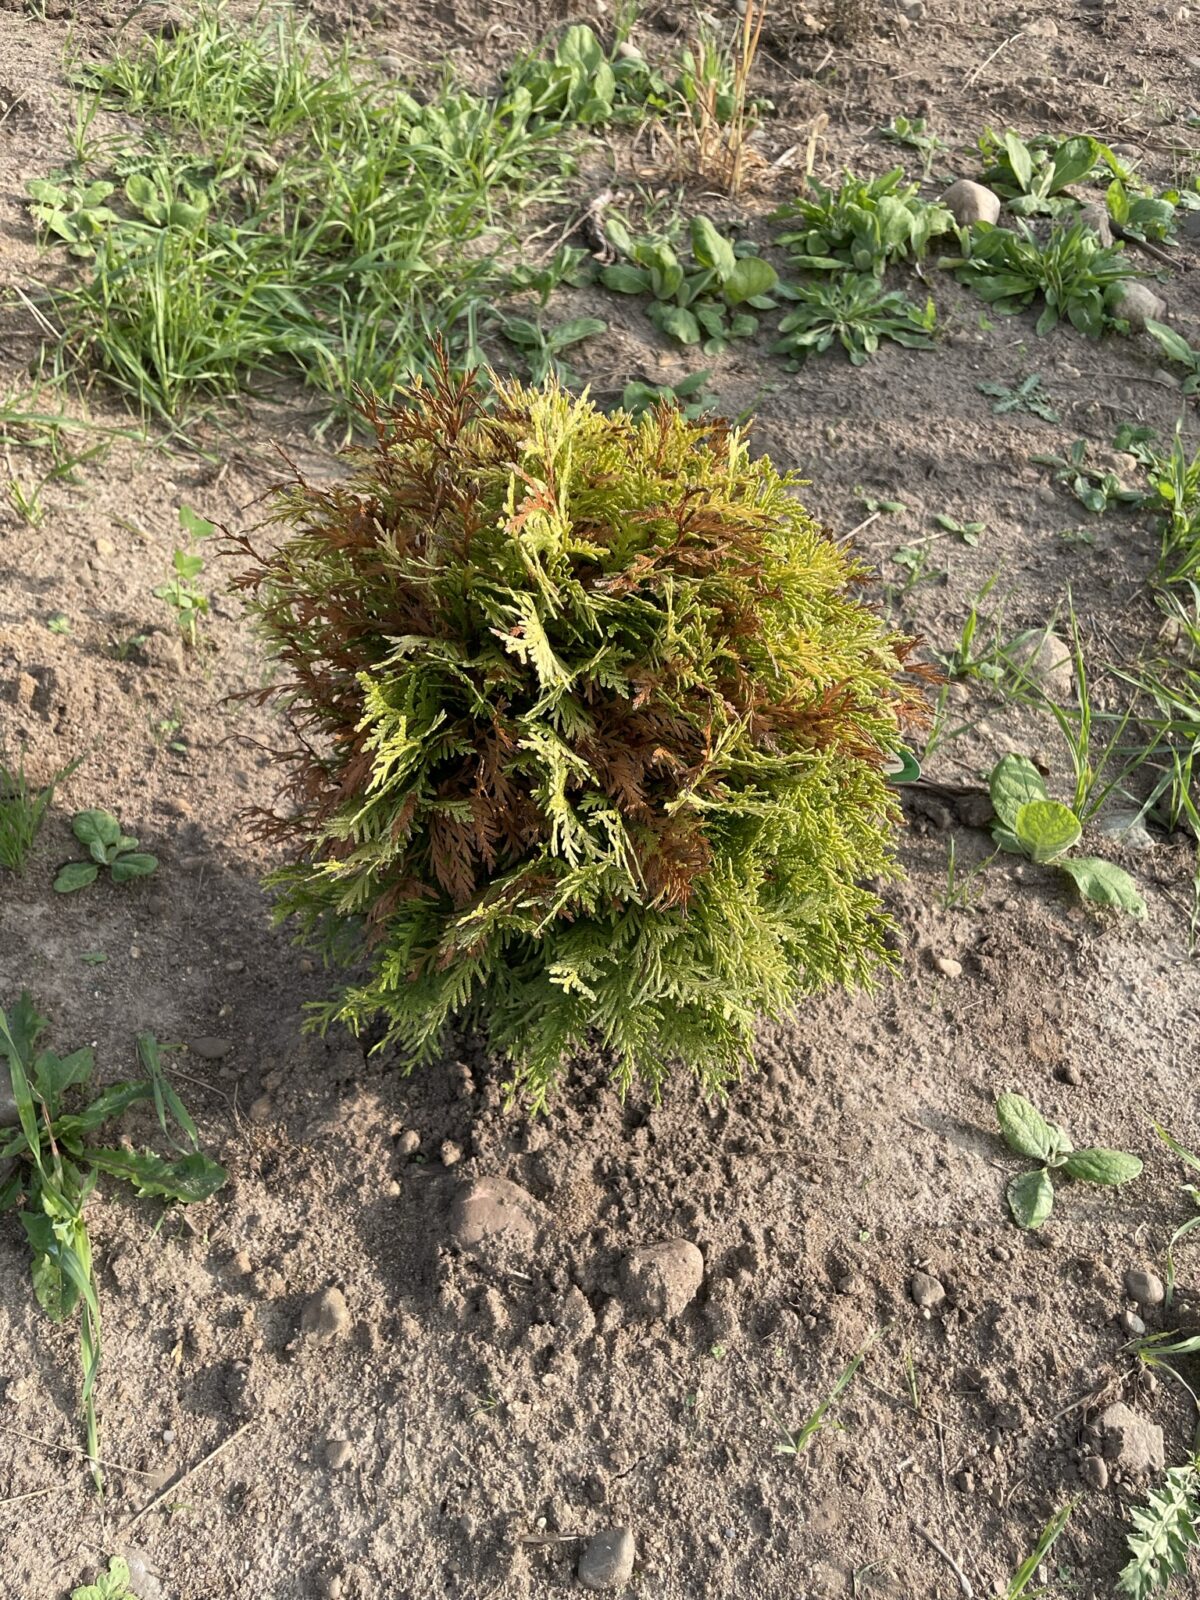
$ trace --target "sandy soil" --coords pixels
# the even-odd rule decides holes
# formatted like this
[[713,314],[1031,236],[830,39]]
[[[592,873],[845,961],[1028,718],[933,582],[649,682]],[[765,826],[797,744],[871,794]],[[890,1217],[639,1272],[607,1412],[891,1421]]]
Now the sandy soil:
[[[1195,1144],[1200,983],[1186,944],[1192,844],[1182,835],[1102,848],[1136,874],[1150,906],[1144,925],[1090,914],[1050,875],[1001,857],[977,879],[973,905],[946,908],[947,845],[969,866],[992,847],[952,804],[914,795],[894,908],[902,971],[872,995],[830,996],[762,1035],[761,1073],[714,1110],[682,1080],[661,1105],[616,1100],[597,1062],[582,1062],[549,1116],[533,1124],[501,1107],[499,1069],[468,1039],[440,1066],[408,1079],[346,1037],[303,1037],[299,1012],[325,979],[271,924],[259,877],[271,861],[239,816],[273,797],[270,715],[226,702],[266,667],[232,600],[217,593],[204,656],[181,658],[153,588],[167,572],[180,503],[239,526],[272,480],[275,439],[317,473],[337,470],[308,437],[304,412],[277,406],[202,432],[211,457],[118,441],[72,485],[52,484],[39,528],[0,509],[0,733],[40,777],[81,753],[23,878],[0,880],[0,1004],[31,988],[63,1048],[92,1041],[106,1078],[130,1072],[136,1032],[228,1048],[175,1059],[208,1147],[230,1167],[231,1183],[211,1202],[156,1229],[149,1210],[101,1199],[92,1208],[106,1318],[101,1404],[111,1492],[99,1505],[77,1457],[77,1340],[33,1303],[22,1229],[0,1218],[0,1568],[21,1600],[58,1600],[114,1550],[134,1555],[140,1598],[437,1596],[515,1600],[572,1591],[584,1541],[615,1524],[631,1528],[638,1553],[630,1591],[659,1599],[997,1595],[1058,1506],[1080,1500],[1043,1576],[1054,1598],[1107,1595],[1123,1559],[1122,1522],[1146,1480],[1117,1460],[1100,1489],[1080,1469],[1101,1448],[1094,1396],[1125,1400],[1164,1431],[1168,1463],[1185,1457],[1193,1426],[1182,1390],[1145,1380],[1123,1349],[1124,1272],[1156,1262],[1188,1207],[1151,1118]],[[1130,661],[1159,626],[1148,588],[1157,542],[1149,519],[1121,511],[1094,521],[1091,547],[1058,537],[1089,519],[1029,456],[1086,437],[1103,450],[1122,420],[1172,430],[1184,403],[1145,341],[1033,335],[1032,318],[981,318],[978,300],[934,274],[943,335],[935,354],[888,349],[862,370],[830,357],[791,375],[754,348],[716,362],[713,386],[726,410],[757,409],[756,445],[812,476],[811,504],[839,530],[864,520],[859,488],[909,507],[863,528],[860,541],[894,589],[905,575],[890,559],[942,511],[987,524],[978,546],[934,545],[944,580],[911,591],[898,611],[937,648],[949,648],[981,583],[1000,572],[1009,630],[1046,624],[1071,591],[1094,660]],[[971,175],[970,147],[986,124],[1099,136],[1132,152],[1162,184],[1200,165],[1194,9],[927,2],[919,19],[866,5],[858,38],[777,10],[761,75],[777,110],[760,135],[768,159],[803,140],[816,113],[831,116],[817,171],[883,170],[896,154],[872,135],[894,112],[927,116],[954,147],[934,170]],[[65,150],[71,110],[61,64],[69,28],[84,51],[112,51],[119,9],[46,0],[44,20],[0,6],[0,279],[9,289],[44,277],[22,194]],[[446,52],[480,85],[563,14],[517,4],[329,1],[314,9],[323,27],[419,62]],[[994,1136],[994,1094],[1019,1088],[1084,1141],[1141,1151],[1146,1174],[1118,1193],[1068,1187],[1039,1235],[1019,1234],[1002,1203],[1014,1163]],[[1066,763],[1055,732],[970,686],[953,705],[969,730],[940,749],[929,775],[969,787],[1009,749],[1039,757],[1063,793]],[[63,899],[48,888],[69,847],[72,809],[105,804],[162,860],[156,879]],[[630,301],[604,299],[612,334],[575,362],[599,390],[685,373]],[[704,1256],[703,1286],[675,1318],[644,1316],[622,1265],[633,1249],[690,1240]],[[461,1192],[483,1176],[519,1184],[530,1226],[491,1246],[463,1242]],[[798,1459],[775,1453],[874,1330],[886,1330],[827,1428]],[[976,384],[1040,373],[1062,421],[993,414]],[[38,339],[23,303],[9,299],[0,324],[0,378],[21,381]],[[1200,314],[1193,243],[1162,291],[1184,332]],[[303,1307],[336,1287],[349,1313],[327,1339],[301,1330]],[[649,55],[668,50],[683,12],[654,12],[635,34]],[[237,1432],[237,1438],[141,1519],[151,1497]],[[783,173],[744,202],[758,220],[789,190]],[[1195,1252],[1183,1249],[1179,1313],[1194,1317]],[[936,1277],[945,1295],[923,1311],[912,1301],[914,1272]],[[155,642],[115,660],[114,644],[152,627]],[[123,426],[120,408],[96,394],[95,415]],[[601,0],[575,15],[610,21]]]

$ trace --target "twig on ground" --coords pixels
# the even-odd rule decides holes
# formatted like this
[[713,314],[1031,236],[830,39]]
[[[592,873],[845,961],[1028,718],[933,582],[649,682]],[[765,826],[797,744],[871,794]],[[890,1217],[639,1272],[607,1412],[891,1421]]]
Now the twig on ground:
[[255,1420],[251,1419],[243,1424],[208,1453],[183,1471],[139,1511],[130,1520],[129,1527],[133,1527],[143,1517],[160,1505],[197,1471],[217,1458],[248,1430],[255,1425]]
[[973,1587],[957,1561],[928,1531],[914,1524],[915,1530],[935,1552],[944,1559],[956,1576],[962,1593],[969,1600],[973,1600],[974,1592]]

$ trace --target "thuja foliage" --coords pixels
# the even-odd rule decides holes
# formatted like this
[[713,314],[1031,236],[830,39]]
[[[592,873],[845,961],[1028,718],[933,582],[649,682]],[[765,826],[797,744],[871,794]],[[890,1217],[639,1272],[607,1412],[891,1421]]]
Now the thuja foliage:
[[297,859],[274,875],[279,909],[333,960],[359,964],[340,994],[316,1010],[317,1026],[341,1020],[357,1031],[376,1020],[411,1065],[435,1055],[449,1023],[480,1026],[514,1065],[513,1089],[540,1107],[566,1058],[592,1037],[608,1049],[622,1091],[639,1077],[656,1091],[676,1058],[717,1091],[747,1063],[757,1014],[775,1014],[818,985],[866,981],[885,948],[886,918],[868,880],[892,874],[895,807],[880,765],[924,700],[909,640],[890,632],[855,592],[863,572],[794,497],[795,480],[750,455],[744,435],[722,422],[689,420],[669,406],[607,416],[552,382],[538,389],[443,375],[390,407],[366,404],[374,443],[348,452],[350,477],[334,487],[297,478],[279,490],[269,520],[287,531],[273,553],[259,555],[251,537],[234,541],[252,561],[240,582],[269,642],[288,670],[282,685],[297,728],[287,817],[262,818],[264,830],[292,843]]

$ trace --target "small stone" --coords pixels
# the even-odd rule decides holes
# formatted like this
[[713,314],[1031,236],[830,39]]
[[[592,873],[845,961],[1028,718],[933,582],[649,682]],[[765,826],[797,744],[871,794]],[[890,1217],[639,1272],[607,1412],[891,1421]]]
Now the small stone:
[[1131,1337],[1140,1337],[1146,1333],[1146,1324],[1142,1318],[1127,1307],[1119,1316],[1118,1321],[1121,1330]]
[[212,1061],[221,1060],[232,1051],[232,1041],[210,1036],[203,1036],[191,1041],[189,1047],[192,1053],[203,1059]]
[[584,1587],[595,1591],[617,1589],[627,1584],[632,1576],[635,1557],[635,1542],[629,1527],[616,1527],[599,1534],[590,1540],[579,1561],[578,1572],[579,1581]]
[[1100,1419],[1104,1437],[1104,1454],[1108,1461],[1117,1463],[1126,1471],[1134,1475],[1164,1470],[1165,1464],[1163,1428],[1141,1417],[1123,1402],[1116,1402],[1103,1412]]
[[127,1546],[123,1553],[129,1569],[129,1594],[138,1596],[138,1600],[163,1600],[163,1592],[160,1580],[149,1563],[149,1558],[139,1549]]
[[115,554],[115,546],[112,541],[105,537],[101,536],[94,539],[94,547],[97,554],[103,557],[109,557]]
[[462,1159],[462,1151],[460,1146],[452,1141],[446,1140],[441,1144],[440,1155],[443,1166],[449,1168],[456,1166]]
[[980,221],[995,225],[1000,215],[1001,203],[999,196],[985,186],[968,179],[960,179],[951,185],[941,196],[941,202],[952,214],[959,226],[966,226]]
[[646,1321],[674,1319],[688,1306],[701,1286],[704,1274],[704,1261],[700,1250],[690,1241],[678,1239],[632,1251],[624,1260],[623,1275],[628,1301],[634,1311]]
[[961,962],[954,958],[940,956],[935,958],[934,964],[937,970],[948,978],[955,979],[961,977],[963,970]]
[[340,1438],[332,1438],[326,1441],[323,1452],[325,1464],[331,1471],[340,1471],[348,1467],[353,1463],[355,1454],[352,1444],[347,1440]]
[[969,1494],[974,1493],[976,1486],[976,1481],[973,1473],[967,1469],[955,1474],[954,1481],[955,1485],[961,1492]]
[[1072,1086],[1080,1086],[1083,1081],[1083,1076],[1078,1066],[1072,1062],[1068,1062],[1061,1065],[1057,1070],[1056,1075],[1060,1081]]
[[224,965],[224,969],[227,974],[234,975],[239,974],[245,971],[246,964],[244,960],[239,958],[228,960]]
[[249,1254],[246,1250],[242,1249],[235,1252],[230,1259],[230,1270],[237,1276],[247,1276],[253,1271],[253,1264]]
[[1061,703],[1071,698],[1073,691],[1073,676],[1074,666],[1071,648],[1061,637],[1051,631],[1035,629],[1020,636],[1010,649],[1011,660],[1035,678],[1052,698]]
[[342,1600],[345,1593],[345,1586],[343,1577],[341,1573],[335,1571],[322,1574],[318,1580],[318,1594],[321,1600]]
[[864,1288],[863,1280],[858,1274],[850,1273],[839,1278],[835,1285],[836,1292],[840,1295],[847,1296],[854,1296],[860,1294]]
[[923,1271],[917,1271],[910,1277],[909,1288],[910,1297],[919,1308],[933,1310],[940,1306],[946,1298],[946,1292],[942,1283],[935,1277]]
[[397,1141],[397,1150],[400,1155],[406,1157],[411,1156],[419,1150],[421,1140],[419,1135],[415,1130],[409,1129],[401,1133]]
[[1050,18],[1046,17],[1040,17],[1031,21],[1024,27],[1023,31],[1027,36],[1049,38],[1058,38],[1058,30],[1056,23]]
[[492,1241],[526,1245],[532,1244],[537,1232],[537,1204],[531,1195],[517,1184],[498,1176],[477,1180],[458,1192],[452,1204],[449,1228],[451,1240],[462,1248],[471,1249]]
[[1085,227],[1089,227],[1101,244],[1107,247],[1112,243],[1112,225],[1109,220],[1109,211],[1096,200],[1092,200],[1088,205],[1082,206],[1078,219]]
[[261,1094],[251,1103],[248,1109],[249,1120],[257,1124],[262,1124],[270,1120],[274,1111],[274,1103],[270,1094]]
[[643,55],[640,49],[629,40],[623,40],[617,43],[615,55],[620,59],[639,61],[643,59]]
[[1130,281],[1118,286],[1110,302],[1110,308],[1113,315],[1127,321],[1132,331],[1139,332],[1144,331],[1147,320],[1161,321],[1166,313],[1166,303],[1142,282]]
[[896,0],[896,9],[910,22],[920,21],[924,16],[926,11],[924,0]]
[[1153,1272],[1147,1268],[1129,1269],[1124,1276],[1124,1283],[1127,1294],[1141,1306],[1150,1307],[1161,1305],[1165,1298],[1165,1287],[1161,1279]]
[[352,1325],[349,1309],[341,1290],[331,1286],[310,1297],[303,1307],[300,1322],[300,1331],[315,1342],[329,1343],[348,1334]]
[[1080,1463],[1079,1474],[1082,1482],[1087,1486],[1096,1490],[1103,1490],[1107,1487],[1109,1476],[1108,1466],[1101,1456],[1089,1456]]

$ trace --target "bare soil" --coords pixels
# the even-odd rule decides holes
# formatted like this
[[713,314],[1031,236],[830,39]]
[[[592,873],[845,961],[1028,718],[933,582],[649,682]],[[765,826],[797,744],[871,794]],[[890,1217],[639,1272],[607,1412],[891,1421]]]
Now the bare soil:
[[[1055,1600],[1109,1594],[1123,1559],[1122,1522],[1147,1483],[1115,1462],[1103,1490],[1081,1481],[1099,1401],[1122,1398],[1164,1430],[1168,1463],[1184,1459],[1194,1423],[1183,1390],[1138,1375],[1120,1326],[1126,1269],[1157,1262],[1188,1207],[1151,1119],[1196,1144],[1200,982],[1186,942],[1193,843],[1181,835],[1100,847],[1135,873],[1150,904],[1145,924],[1087,912],[1056,876],[1001,856],[978,877],[973,905],[946,908],[948,842],[969,867],[992,849],[951,804],[914,795],[893,904],[902,970],[872,994],[830,995],[761,1035],[760,1073],[712,1108],[681,1077],[660,1105],[615,1098],[599,1061],[581,1061],[549,1115],[535,1123],[502,1107],[502,1069],[468,1039],[441,1065],[409,1078],[346,1036],[303,1036],[300,1009],[327,981],[271,922],[259,877],[272,863],[239,814],[274,797],[271,715],[228,702],[267,668],[220,580],[202,654],[178,658],[155,586],[166,576],[181,502],[234,527],[254,521],[281,442],[313,473],[336,473],[298,406],[261,407],[197,434],[207,453],[118,441],[72,485],[50,485],[40,527],[0,509],[0,740],[40,778],[82,753],[22,878],[0,880],[0,1004],[31,988],[63,1048],[91,1041],[106,1079],[131,1072],[135,1033],[227,1043],[223,1057],[173,1056],[208,1147],[232,1172],[218,1197],[157,1229],[150,1211],[99,1197],[91,1209],[106,1317],[100,1399],[110,1492],[99,1504],[79,1458],[77,1335],[49,1324],[33,1301],[20,1223],[0,1218],[0,1570],[11,1595],[58,1600],[114,1550],[134,1554],[140,1597],[537,1597],[571,1591],[585,1539],[614,1524],[632,1528],[638,1553],[630,1591],[658,1599],[998,1595],[1054,1510],[1079,1499],[1043,1578]],[[981,303],[931,271],[943,334],[933,354],[887,349],[861,370],[831,356],[790,375],[756,345],[715,362],[713,385],[726,411],[756,410],[755,445],[811,477],[810,503],[840,531],[865,519],[858,490],[906,503],[858,536],[894,591],[905,575],[890,559],[944,511],[988,527],[974,549],[947,538],[932,547],[944,577],[895,601],[934,648],[951,647],[975,591],[999,572],[1009,630],[1046,624],[1071,593],[1094,661],[1129,662],[1155,633],[1153,523],[1127,511],[1092,519],[1028,457],[1085,436],[1103,450],[1122,420],[1172,431],[1185,403],[1145,340],[1033,334],[1033,318],[981,317]],[[889,5],[775,10],[760,77],[777,110],[758,136],[768,162],[807,138],[814,116],[829,114],[816,172],[884,170],[897,155],[873,133],[896,112],[926,116],[954,148],[934,170],[974,175],[971,147],[985,126],[1097,135],[1136,156],[1160,185],[1198,170],[1199,12],[1181,7],[928,2],[913,23]],[[125,8],[46,0],[44,19],[0,6],[0,280],[24,288],[56,269],[36,251],[23,185],[65,155],[71,114],[62,49],[111,53]],[[481,87],[566,13],[506,0],[321,0],[319,24],[422,66],[447,53]],[[1016,1166],[995,1137],[993,1098],[1016,1087],[1085,1141],[1143,1152],[1144,1177],[1118,1192],[1067,1186],[1040,1234],[1014,1229],[1002,1193]],[[1055,731],[970,686],[953,708],[971,729],[940,749],[929,775],[970,788],[1009,749],[1040,758],[1063,794],[1067,767]],[[105,804],[161,858],[156,879],[67,898],[49,892],[55,866],[71,855],[70,812]],[[665,348],[633,302],[604,297],[611,333],[575,362],[600,392],[640,375],[669,382],[699,364]],[[621,1264],[632,1249],[677,1238],[700,1247],[705,1281],[677,1318],[645,1320],[632,1302]],[[511,1179],[532,1197],[537,1232],[501,1249],[466,1249],[452,1234],[454,1196],[482,1175]],[[887,1330],[826,1428],[798,1459],[774,1453],[875,1329]],[[1017,380],[1039,371],[1062,421],[993,414],[977,383]],[[0,379],[22,383],[39,331],[15,299],[0,326]],[[301,1308],[328,1287],[343,1291],[351,1326],[325,1343],[300,1332]],[[1161,291],[1185,334],[1200,315],[1194,241]],[[706,196],[712,214],[760,220],[796,181],[780,167],[737,205]],[[634,34],[649,55],[666,53],[685,19],[676,7],[649,14]],[[1177,1316],[1194,1318],[1195,1251],[1183,1247]],[[939,1280],[946,1297],[923,1313],[910,1294],[917,1269]],[[225,1443],[154,1510],[137,1515],[162,1487]],[[116,660],[113,643],[153,629],[156,641]],[[119,428],[129,419],[98,391],[93,414]],[[570,12],[610,26],[606,0]],[[1058,537],[1089,523],[1091,547]]]

